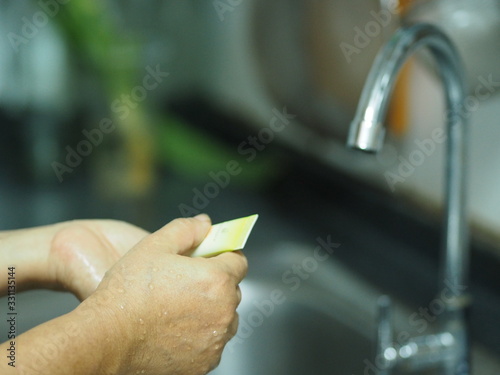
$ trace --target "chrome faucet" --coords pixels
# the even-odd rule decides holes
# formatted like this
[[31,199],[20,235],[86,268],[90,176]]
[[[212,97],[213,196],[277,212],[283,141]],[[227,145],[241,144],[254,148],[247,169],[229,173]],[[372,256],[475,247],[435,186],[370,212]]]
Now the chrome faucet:
[[[351,125],[348,140],[348,146],[371,152],[375,152],[381,149],[385,132],[383,122],[389,98],[399,70],[410,55],[420,48],[427,47],[437,63],[439,74],[444,84],[447,110],[446,114],[447,136],[445,198],[444,238],[439,290],[439,297],[443,308],[438,317],[439,326],[438,333],[416,337],[397,344],[393,342],[390,318],[390,298],[384,297],[379,300],[379,319],[377,357],[379,375],[389,375],[393,369],[404,367],[411,370],[430,368],[440,369],[439,374],[450,375],[470,375],[469,340],[466,319],[466,312],[469,302],[467,286],[469,249],[466,219],[465,182],[466,170],[466,139],[467,125],[462,111],[465,94],[464,75],[460,56],[450,39],[434,25],[421,23],[399,29],[380,52],[376,59],[367,79],[354,120]],[[446,290],[447,296],[443,296]]]

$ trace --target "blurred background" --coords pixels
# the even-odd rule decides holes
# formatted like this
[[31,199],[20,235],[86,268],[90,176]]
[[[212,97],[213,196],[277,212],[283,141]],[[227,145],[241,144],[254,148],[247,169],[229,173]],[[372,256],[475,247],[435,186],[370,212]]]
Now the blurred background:
[[[133,1],[112,2],[2,1],[0,91],[2,184],[53,192],[70,191],[69,185],[88,186],[96,196],[120,206],[151,199],[153,191],[165,181],[165,172],[190,181],[190,190],[210,181],[208,173],[223,170],[230,159],[244,164],[243,170],[230,185],[262,190],[288,175],[291,159],[310,158],[325,166],[325,174],[337,170],[399,198],[415,200],[432,211],[441,201],[442,142],[422,161],[410,161],[411,152],[418,148],[415,142],[432,138],[432,130],[442,127],[443,109],[441,86],[425,56],[416,58],[402,72],[388,118],[391,140],[381,156],[359,155],[343,147],[347,130],[365,79],[378,49],[399,25],[420,20],[435,22],[448,32],[461,51],[466,62],[470,95],[464,109],[471,122],[470,199],[473,221],[480,231],[497,238],[500,215],[499,175],[493,172],[500,156],[495,146],[500,74],[497,62],[500,32],[498,1],[489,0],[465,1],[297,1],[279,0],[269,4],[259,1],[167,1],[144,4]],[[264,146],[240,145],[250,136],[267,137],[257,131],[268,127],[275,110],[295,116],[285,131],[273,131],[272,138],[257,141]],[[184,201],[165,189],[160,198],[175,206]],[[400,176],[401,157],[415,167]],[[101,121],[112,121],[109,133],[99,132]],[[52,221],[69,214],[51,209]],[[4,226],[22,225],[3,215]],[[223,204],[222,199],[213,199],[212,206]],[[254,159],[251,148],[259,153]]]
[[[0,4],[0,229],[12,229],[80,218],[115,218],[152,230],[177,217],[206,212],[217,222],[255,213],[262,215],[247,250],[260,255],[282,241],[314,244],[315,237],[331,232],[345,248],[336,259],[373,285],[414,306],[424,303],[434,291],[439,244],[445,142],[433,134],[443,127],[445,115],[441,84],[426,53],[416,55],[401,71],[387,118],[389,136],[383,153],[368,156],[345,148],[346,134],[365,80],[379,47],[402,25],[418,21],[434,22],[450,35],[464,57],[467,72],[468,96],[463,111],[470,121],[469,202],[473,242],[472,277],[487,304],[477,306],[473,321],[478,340],[491,351],[500,356],[500,333],[495,319],[500,311],[498,269],[500,262],[500,149],[497,145],[500,138],[500,2],[496,0],[272,0],[169,1],[105,0],[3,0]],[[20,322],[23,331],[76,305],[76,299],[53,292],[25,293],[26,314],[39,304],[59,306],[56,310],[40,309]],[[237,162],[237,173],[228,165]]]

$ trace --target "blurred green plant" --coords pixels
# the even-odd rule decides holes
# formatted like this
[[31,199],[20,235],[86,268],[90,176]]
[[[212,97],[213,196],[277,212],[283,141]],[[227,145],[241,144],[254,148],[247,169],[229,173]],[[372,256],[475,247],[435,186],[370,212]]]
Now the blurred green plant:
[[[199,132],[179,119],[159,110],[145,101],[138,104],[128,116],[114,118],[122,143],[123,159],[121,173],[107,171],[100,174],[109,179],[104,185],[112,186],[113,194],[116,188],[124,189],[125,194],[144,195],[154,183],[155,163],[162,160],[184,175],[196,180],[205,179],[208,172],[223,169],[229,160],[241,157],[226,145]],[[96,74],[110,102],[128,92],[136,85],[138,76],[143,73],[141,65],[141,56],[144,41],[132,32],[120,30],[106,6],[107,2],[94,0],[72,0],[63,6],[55,19],[74,54],[90,69]],[[257,186],[268,180],[276,171],[276,160],[268,155],[263,155],[260,159],[245,166],[244,171],[234,180],[251,186]]]
[[[88,0],[73,0],[60,7],[60,12],[54,19],[59,26],[68,43],[69,48],[89,70],[96,75],[110,103],[125,93],[129,93],[136,83],[140,64],[141,49],[141,41],[131,33],[120,32],[119,28],[115,25],[104,1]],[[113,186],[112,191],[128,195],[143,195],[147,193],[154,182],[154,128],[148,119],[147,113],[151,109],[144,103],[137,103],[136,107],[126,116],[118,116],[114,113],[105,114],[113,117],[120,140],[120,157],[126,160],[120,164],[120,174],[113,170],[111,174],[101,173],[100,176],[112,175],[112,181],[104,181],[104,185]]]
[[243,185],[248,188],[259,188],[268,182],[276,179],[280,174],[280,163],[274,154],[262,153],[249,163],[237,151],[236,146],[230,146],[215,138],[197,131],[172,115],[165,125],[161,127],[160,136],[160,141],[163,146],[159,150],[161,157],[172,162],[172,166],[181,174],[195,182],[207,180],[210,172],[217,172],[226,170],[227,163],[234,159],[241,166],[242,171],[231,179],[232,183]]

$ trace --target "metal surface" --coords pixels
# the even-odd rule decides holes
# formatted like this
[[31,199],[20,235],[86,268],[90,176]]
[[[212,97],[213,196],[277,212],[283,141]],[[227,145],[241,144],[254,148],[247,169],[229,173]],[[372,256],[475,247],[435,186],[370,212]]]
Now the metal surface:
[[[419,358],[419,361],[411,361],[412,367],[418,368],[425,365],[441,366],[445,375],[464,375],[470,373],[468,356],[468,338],[464,311],[468,304],[467,289],[468,282],[467,278],[469,245],[466,223],[465,203],[466,122],[461,112],[464,98],[464,75],[460,56],[453,44],[438,28],[429,24],[418,24],[399,29],[377,57],[364,88],[357,111],[350,130],[348,145],[369,152],[375,152],[381,149],[384,135],[383,121],[386,111],[389,98],[399,70],[409,57],[419,48],[428,47],[437,64],[444,85],[447,109],[446,113],[447,141],[445,197],[446,209],[444,224],[444,247],[439,289],[439,295],[445,308],[440,316],[443,332],[452,334],[451,351],[448,345],[439,345],[430,350],[405,351],[405,358],[398,354],[397,362],[410,362],[409,359]],[[444,291],[451,291],[450,298],[442,298]],[[421,340],[413,340],[413,344],[419,349]],[[436,360],[436,352],[440,353],[439,360]],[[382,319],[381,324],[386,324]]]
[[[226,346],[220,365],[211,375],[298,375],[306,374],[325,375],[362,374],[374,365],[371,360],[373,344],[372,332],[376,322],[372,305],[377,299],[377,291],[332,259],[316,258],[314,248],[302,247],[291,242],[269,250],[267,258],[262,256],[253,258],[251,272],[241,285],[243,299],[238,309],[240,322],[238,333]],[[298,265],[307,265],[302,270],[303,279],[294,273]]]
[[379,298],[378,303],[378,319],[379,323],[377,333],[377,341],[376,358],[380,358],[382,365],[378,371],[379,375],[387,375],[395,364],[395,360],[397,356],[396,351],[393,347],[393,342],[392,313],[391,309],[392,305],[390,298],[384,295]]

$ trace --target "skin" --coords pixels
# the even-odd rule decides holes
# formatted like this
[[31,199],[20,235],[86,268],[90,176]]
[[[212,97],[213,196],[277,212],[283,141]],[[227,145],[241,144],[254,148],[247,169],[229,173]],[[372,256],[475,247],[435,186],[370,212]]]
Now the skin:
[[[225,253],[212,258],[189,258],[189,254],[205,237],[211,225],[206,214],[188,219],[177,219],[151,234],[129,224],[115,221],[80,221],[0,234],[0,261],[3,270],[15,263],[17,286],[27,288],[39,285],[55,289],[68,289],[84,301],[73,311],[34,328],[16,338],[16,368],[8,367],[6,358],[0,362],[0,374],[67,374],[69,368],[72,374],[176,374],[191,375],[206,374],[219,363],[224,346],[236,332],[238,318],[235,310],[242,297],[238,285],[247,272],[246,258],[239,252]],[[11,343],[7,342],[0,346],[0,352],[7,353]],[[7,286],[2,285],[4,294]]]

